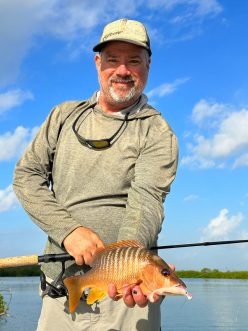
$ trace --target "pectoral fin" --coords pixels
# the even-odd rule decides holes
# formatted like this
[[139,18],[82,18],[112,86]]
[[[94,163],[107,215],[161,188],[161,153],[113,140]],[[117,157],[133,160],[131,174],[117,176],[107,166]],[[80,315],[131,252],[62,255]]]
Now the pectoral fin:
[[87,297],[87,301],[86,299],[87,304],[92,304],[96,302],[97,301],[99,301],[105,297],[107,293],[104,291],[100,289],[96,288],[92,288],[89,293]]

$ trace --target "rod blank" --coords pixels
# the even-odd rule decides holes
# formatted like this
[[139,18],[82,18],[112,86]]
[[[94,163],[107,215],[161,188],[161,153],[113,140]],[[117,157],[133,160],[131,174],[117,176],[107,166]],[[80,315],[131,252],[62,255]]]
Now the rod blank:
[[[27,256],[20,256],[16,257],[0,258],[0,268],[6,268],[13,267],[26,266],[37,265],[42,263],[57,262],[63,262],[75,259],[72,256],[66,253],[60,254],[47,254],[39,256],[35,255]],[[149,249],[154,250],[167,249],[182,248],[198,246],[207,246],[218,245],[235,244],[248,243],[248,239],[246,240],[242,240],[220,241],[205,242],[193,243],[183,244],[169,245],[152,247]]]
[[248,240],[232,240],[230,241],[221,241],[205,242],[195,243],[183,244],[171,245],[152,247],[151,250],[158,249],[170,249],[187,247],[202,246],[222,245],[229,244],[247,243],[248,241]]

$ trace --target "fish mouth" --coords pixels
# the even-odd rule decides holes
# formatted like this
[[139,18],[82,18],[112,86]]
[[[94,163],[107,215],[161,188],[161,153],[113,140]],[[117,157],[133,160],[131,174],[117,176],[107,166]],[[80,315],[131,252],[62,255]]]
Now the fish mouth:
[[[186,288],[185,284],[177,284],[172,287],[174,287],[178,288],[184,292],[182,294],[186,296],[188,299],[189,300],[193,299],[192,298],[192,294],[187,291],[187,286]],[[180,294],[179,292],[178,294]]]
[[179,284],[176,284],[170,287],[165,287],[157,289],[151,292],[148,297],[149,301],[154,302],[154,294],[163,295],[181,295],[186,296],[190,301],[192,298],[192,294],[187,291],[187,287],[183,284]]
[[176,284],[171,287],[173,288],[174,287],[179,288],[185,290],[186,290],[186,286],[183,284],[178,283],[180,284]]

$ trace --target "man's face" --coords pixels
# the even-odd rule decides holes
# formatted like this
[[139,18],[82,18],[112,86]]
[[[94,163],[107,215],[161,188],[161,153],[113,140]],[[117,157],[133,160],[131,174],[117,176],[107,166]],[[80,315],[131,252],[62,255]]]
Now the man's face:
[[99,78],[101,92],[99,102],[112,108],[116,106],[116,110],[130,106],[139,98],[143,91],[147,81],[150,63],[150,59],[147,51],[143,48],[136,45],[124,42],[114,41],[106,44],[101,53],[95,56],[95,60]]

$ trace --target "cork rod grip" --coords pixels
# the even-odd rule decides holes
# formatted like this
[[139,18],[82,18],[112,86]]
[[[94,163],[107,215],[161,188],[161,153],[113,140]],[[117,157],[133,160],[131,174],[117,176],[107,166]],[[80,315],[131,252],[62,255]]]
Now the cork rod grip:
[[6,268],[13,267],[26,266],[37,265],[38,263],[38,256],[36,255],[32,255],[28,256],[21,256],[4,258],[0,258],[0,268]]

